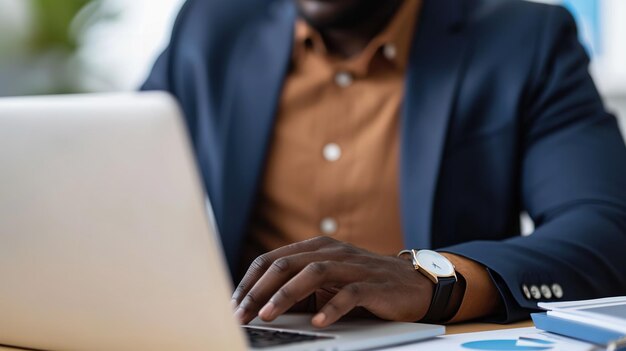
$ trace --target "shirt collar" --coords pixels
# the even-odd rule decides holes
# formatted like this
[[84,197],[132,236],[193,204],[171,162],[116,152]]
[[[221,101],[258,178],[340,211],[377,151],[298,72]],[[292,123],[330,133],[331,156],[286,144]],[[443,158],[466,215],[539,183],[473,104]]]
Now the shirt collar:
[[326,56],[328,60],[343,68],[348,69],[356,74],[367,74],[371,63],[378,55],[391,63],[400,70],[405,70],[408,64],[412,40],[416,25],[422,6],[422,0],[405,0],[384,30],[376,36],[372,40],[361,53],[348,59],[330,58],[321,35],[304,20],[300,18],[296,19],[294,35],[294,59],[296,63],[308,52]]

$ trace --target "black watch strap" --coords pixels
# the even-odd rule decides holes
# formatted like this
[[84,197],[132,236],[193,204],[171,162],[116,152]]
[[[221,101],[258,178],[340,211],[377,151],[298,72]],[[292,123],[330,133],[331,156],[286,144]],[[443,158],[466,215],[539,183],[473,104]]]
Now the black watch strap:
[[454,286],[457,281],[455,277],[438,278],[438,284],[435,285],[432,301],[428,311],[423,320],[427,322],[440,322],[448,320],[450,316],[445,315],[446,310],[450,301]]

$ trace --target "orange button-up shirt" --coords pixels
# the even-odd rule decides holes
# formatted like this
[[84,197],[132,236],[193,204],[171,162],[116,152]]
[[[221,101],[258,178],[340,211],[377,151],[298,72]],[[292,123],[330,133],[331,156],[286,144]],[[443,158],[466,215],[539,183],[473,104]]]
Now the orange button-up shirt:
[[[269,151],[245,250],[246,264],[258,254],[323,234],[379,254],[395,255],[404,248],[399,207],[399,119],[404,93],[404,82],[414,30],[421,7],[421,0],[406,0],[386,29],[373,39],[361,53],[349,59],[338,58],[329,54],[320,35],[302,20],[296,22],[292,64],[284,85]],[[466,319],[482,315],[492,309],[488,299],[497,302],[498,297],[485,268],[466,259],[450,255],[461,275],[469,277],[465,297],[478,295],[483,303],[463,304],[456,319]]]

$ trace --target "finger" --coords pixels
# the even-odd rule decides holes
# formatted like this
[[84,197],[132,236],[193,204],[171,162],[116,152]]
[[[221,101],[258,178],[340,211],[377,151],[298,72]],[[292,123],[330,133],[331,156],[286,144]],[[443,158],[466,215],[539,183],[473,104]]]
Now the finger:
[[238,306],[246,295],[269,268],[275,260],[286,256],[293,255],[298,253],[314,251],[337,242],[333,239],[325,237],[320,237],[285,246],[262,255],[255,259],[247,271],[244,277],[238,285],[231,298],[233,306]]
[[343,287],[327,304],[323,306],[317,314],[313,317],[312,322],[313,325],[318,328],[324,328],[329,326],[334,323],[357,307],[365,305],[365,303],[370,297],[374,290],[371,284],[365,283],[353,283]]
[[281,287],[296,275],[305,270],[308,265],[314,262],[322,260],[327,260],[342,259],[336,253],[332,252],[316,251],[318,252],[308,252],[280,258],[273,262],[264,274],[250,290],[242,300],[235,313],[236,318],[243,324],[247,323],[255,317],[260,310]]
[[332,261],[319,261],[308,264],[304,269],[276,291],[268,302],[258,314],[264,321],[271,321],[287,311],[298,302],[313,294],[317,290],[326,287],[341,286],[365,279],[367,272],[362,265]]

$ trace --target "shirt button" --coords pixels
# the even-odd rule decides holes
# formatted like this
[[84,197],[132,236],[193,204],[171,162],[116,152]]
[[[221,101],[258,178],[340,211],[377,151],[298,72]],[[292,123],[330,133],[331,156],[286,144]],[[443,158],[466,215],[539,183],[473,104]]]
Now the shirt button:
[[552,292],[555,298],[560,299],[563,297],[564,293],[562,287],[558,284],[553,284],[551,287]]
[[395,45],[391,44],[386,44],[383,48],[383,53],[384,57],[391,61],[392,60],[394,60],[397,56],[397,49]]
[[334,143],[328,143],[323,149],[323,156],[326,160],[330,162],[334,162],[338,161],[341,157],[342,155],[342,151],[339,145],[338,145]]
[[549,286],[547,285],[541,285],[540,289],[542,294],[545,299],[551,299],[552,297],[552,292]]
[[348,72],[343,71],[338,73],[337,73],[335,77],[335,82],[339,87],[346,88],[352,85],[352,84],[354,80],[353,76]]
[[332,235],[336,233],[338,229],[338,224],[336,220],[332,218],[326,218],[322,220],[320,224],[320,228],[323,234],[328,235]]

